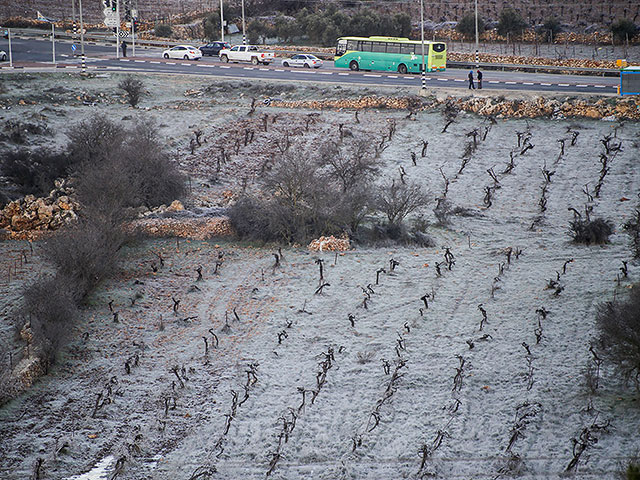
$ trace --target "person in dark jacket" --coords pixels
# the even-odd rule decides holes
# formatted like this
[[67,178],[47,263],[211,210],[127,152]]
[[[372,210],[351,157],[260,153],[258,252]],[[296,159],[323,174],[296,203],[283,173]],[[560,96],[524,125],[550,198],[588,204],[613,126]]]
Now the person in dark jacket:
[[482,89],[482,81],[483,75],[482,73],[478,68],[477,73],[478,89]]
[[121,45],[122,53],[123,57],[126,57],[127,45],[126,41],[122,40]]
[[468,75],[469,85],[468,89],[475,89],[474,81],[473,72],[471,69]]

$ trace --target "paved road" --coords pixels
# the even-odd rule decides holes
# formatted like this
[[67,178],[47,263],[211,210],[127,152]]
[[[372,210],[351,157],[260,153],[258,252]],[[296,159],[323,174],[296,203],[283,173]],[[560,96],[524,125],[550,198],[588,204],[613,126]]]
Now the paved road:
[[[277,59],[276,64],[268,66],[255,66],[236,64],[224,64],[214,57],[205,57],[199,61],[165,60],[161,58],[161,47],[137,47],[135,58],[115,59],[115,45],[88,43],[84,46],[89,68],[144,72],[179,74],[194,74],[253,79],[344,83],[355,84],[420,87],[420,75],[403,75],[392,72],[354,72],[335,68],[332,62],[326,62],[322,68],[317,70],[282,68]],[[531,91],[561,93],[615,93],[619,82],[617,78],[518,72],[485,71],[483,88],[487,90]],[[14,64],[28,67],[53,67],[51,43],[48,37],[37,39],[18,38],[12,41]],[[450,69],[446,71],[427,75],[427,86],[438,88],[466,88],[468,70]],[[72,55],[71,42],[57,40],[56,45],[57,68],[74,68],[79,66],[80,59]],[[0,49],[7,50],[7,40],[2,41]],[[128,52],[133,52],[129,41]],[[4,62],[3,67],[9,66]]]

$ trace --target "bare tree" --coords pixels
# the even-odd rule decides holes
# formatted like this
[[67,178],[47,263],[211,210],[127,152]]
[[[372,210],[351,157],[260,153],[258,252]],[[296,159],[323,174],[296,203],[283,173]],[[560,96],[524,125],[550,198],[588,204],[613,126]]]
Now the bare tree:
[[387,217],[390,224],[395,225],[399,225],[404,219],[409,214],[428,203],[428,195],[424,192],[420,186],[414,183],[398,184],[393,180],[392,183],[382,188],[378,197],[378,205],[380,209]]

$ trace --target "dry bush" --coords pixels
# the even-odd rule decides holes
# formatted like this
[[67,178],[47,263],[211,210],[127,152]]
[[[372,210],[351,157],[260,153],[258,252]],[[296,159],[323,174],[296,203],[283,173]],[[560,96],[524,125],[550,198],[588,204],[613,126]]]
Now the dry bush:
[[114,270],[116,255],[126,239],[118,225],[99,221],[99,219],[91,219],[78,222],[74,227],[59,233],[46,241],[43,246],[44,258],[50,262],[55,268],[58,276],[69,280],[73,286],[72,290],[76,302],[80,302],[88,292]]
[[329,176],[340,184],[342,191],[346,192],[366,182],[378,173],[381,162],[377,156],[370,137],[359,136],[346,143],[327,142],[320,150],[318,162],[321,166],[326,168]]
[[24,317],[29,319],[35,346],[40,349],[49,363],[53,363],[56,354],[70,331],[70,327],[76,319],[78,312],[74,298],[76,294],[74,282],[61,274],[54,277],[46,277],[38,280],[24,290],[22,313]]
[[74,125],[68,130],[67,135],[69,139],[67,150],[72,162],[76,164],[82,164],[89,162],[96,164],[101,161],[109,158],[123,143],[125,139],[125,129],[101,114],[90,118]]
[[[77,184],[78,199],[83,206],[92,210],[92,214],[99,212],[106,214],[121,212],[122,208],[142,206],[149,208],[168,203],[180,197],[184,192],[184,179],[163,149],[156,126],[152,121],[138,120],[130,131],[126,132],[105,117],[98,117],[97,121],[81,122],[76,128],[83,126],[89,129],[88,137],[92,139],[88,148],[100,150],[98,161],[85,161],[79,169]],[[87,146],[87,142],[75,139],[75,135],[70,137],[69,151],[73,152]],[[111,144],[105,143],[109,139],[113,140]],[[75,145],[76,140],[81,145]]]
[[626,381],[632,380],[640,391],[640,284],[635,284],[631,290],[628,297],[624,300],[608,302],[599,306],[596,318],[599,331],[599,337],[600,343],[610,361],[616,365]]
[[38,196],[47,196],[54,186],[54,180],[66,176],[71,165],[70,159],[66,154],[46,148],[41,148],[31,151],[26,149],[16,150],[11,150],[5,153],[0,164],[0,175],[5,177],[18,188],[18,192],[22,195],[32,194]]
[[610,235],[614,233],[614,227],[612,222],[602,219],[597,219],[591,220],[578,218],[570,223],[570,227],[574,241],[578,243],[591,244],[601,244],[608,243]]
[[409,214],[428,203],[428,196],[419,185],[412,183],[403,184],[392,181],[391,184],[381,187],[378,197],[378,209],[387,216],[389,224],[393,226],[398,227]]
[[144,85],[142,81],[138,79],[131,75],[128,75],[118,83],[118,88],[122,89],[126,93],[127,101],[131,107],[136,107],[144,93]]
[[[230,218],[240,237],[264,241],[306,242],[315,237],[356,231],[369,211],[372,203],[371,187],[368,181],[369,167],[354,166],[355,172],[347,167],[349,160],[344,157],[340,164],[330,162],[327,157],[329,149],[318,155],[311,151],[295,151],[291,147],[276,159],[274,167],[264,179],[262,194],[258,197],[246,197],[239,200],[230,210]],[[339,155],[349,155],[348,150]]]

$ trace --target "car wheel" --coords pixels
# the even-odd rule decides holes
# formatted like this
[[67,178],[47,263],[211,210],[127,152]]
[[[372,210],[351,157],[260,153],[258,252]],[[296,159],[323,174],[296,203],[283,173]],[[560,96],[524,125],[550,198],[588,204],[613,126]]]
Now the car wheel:
[[252,57],[251,62],[254,65],[258,65],[259,62],[258,61],[257,57]]
[[229,60],[227,55],[223,55],[221,58],[221,61],[228,64]]
[[169,54],[165,53],[164,56],[165,59],[169,59]]
[[358,71],[359,69],[359,65],[357,61],[354,60],[350,62],[349,67],[352,71]]
[[5,54],[3,54],[1,59],[0,60],[2,61],[6,61],[7,59],[7,55]]
[[398,73],[402,74],[406,74],[407,72],[407,68],[405,64],[400,64],[398,67]]
[[304,64],[304,68],[310,68],[310,65],[306,63]]
[[289,67],[289,63],[287,62],[283,62],[283,66],[285,67]]
[[183,59],[185,60],[189,60],[189,56],[188,55],[184,55]]

